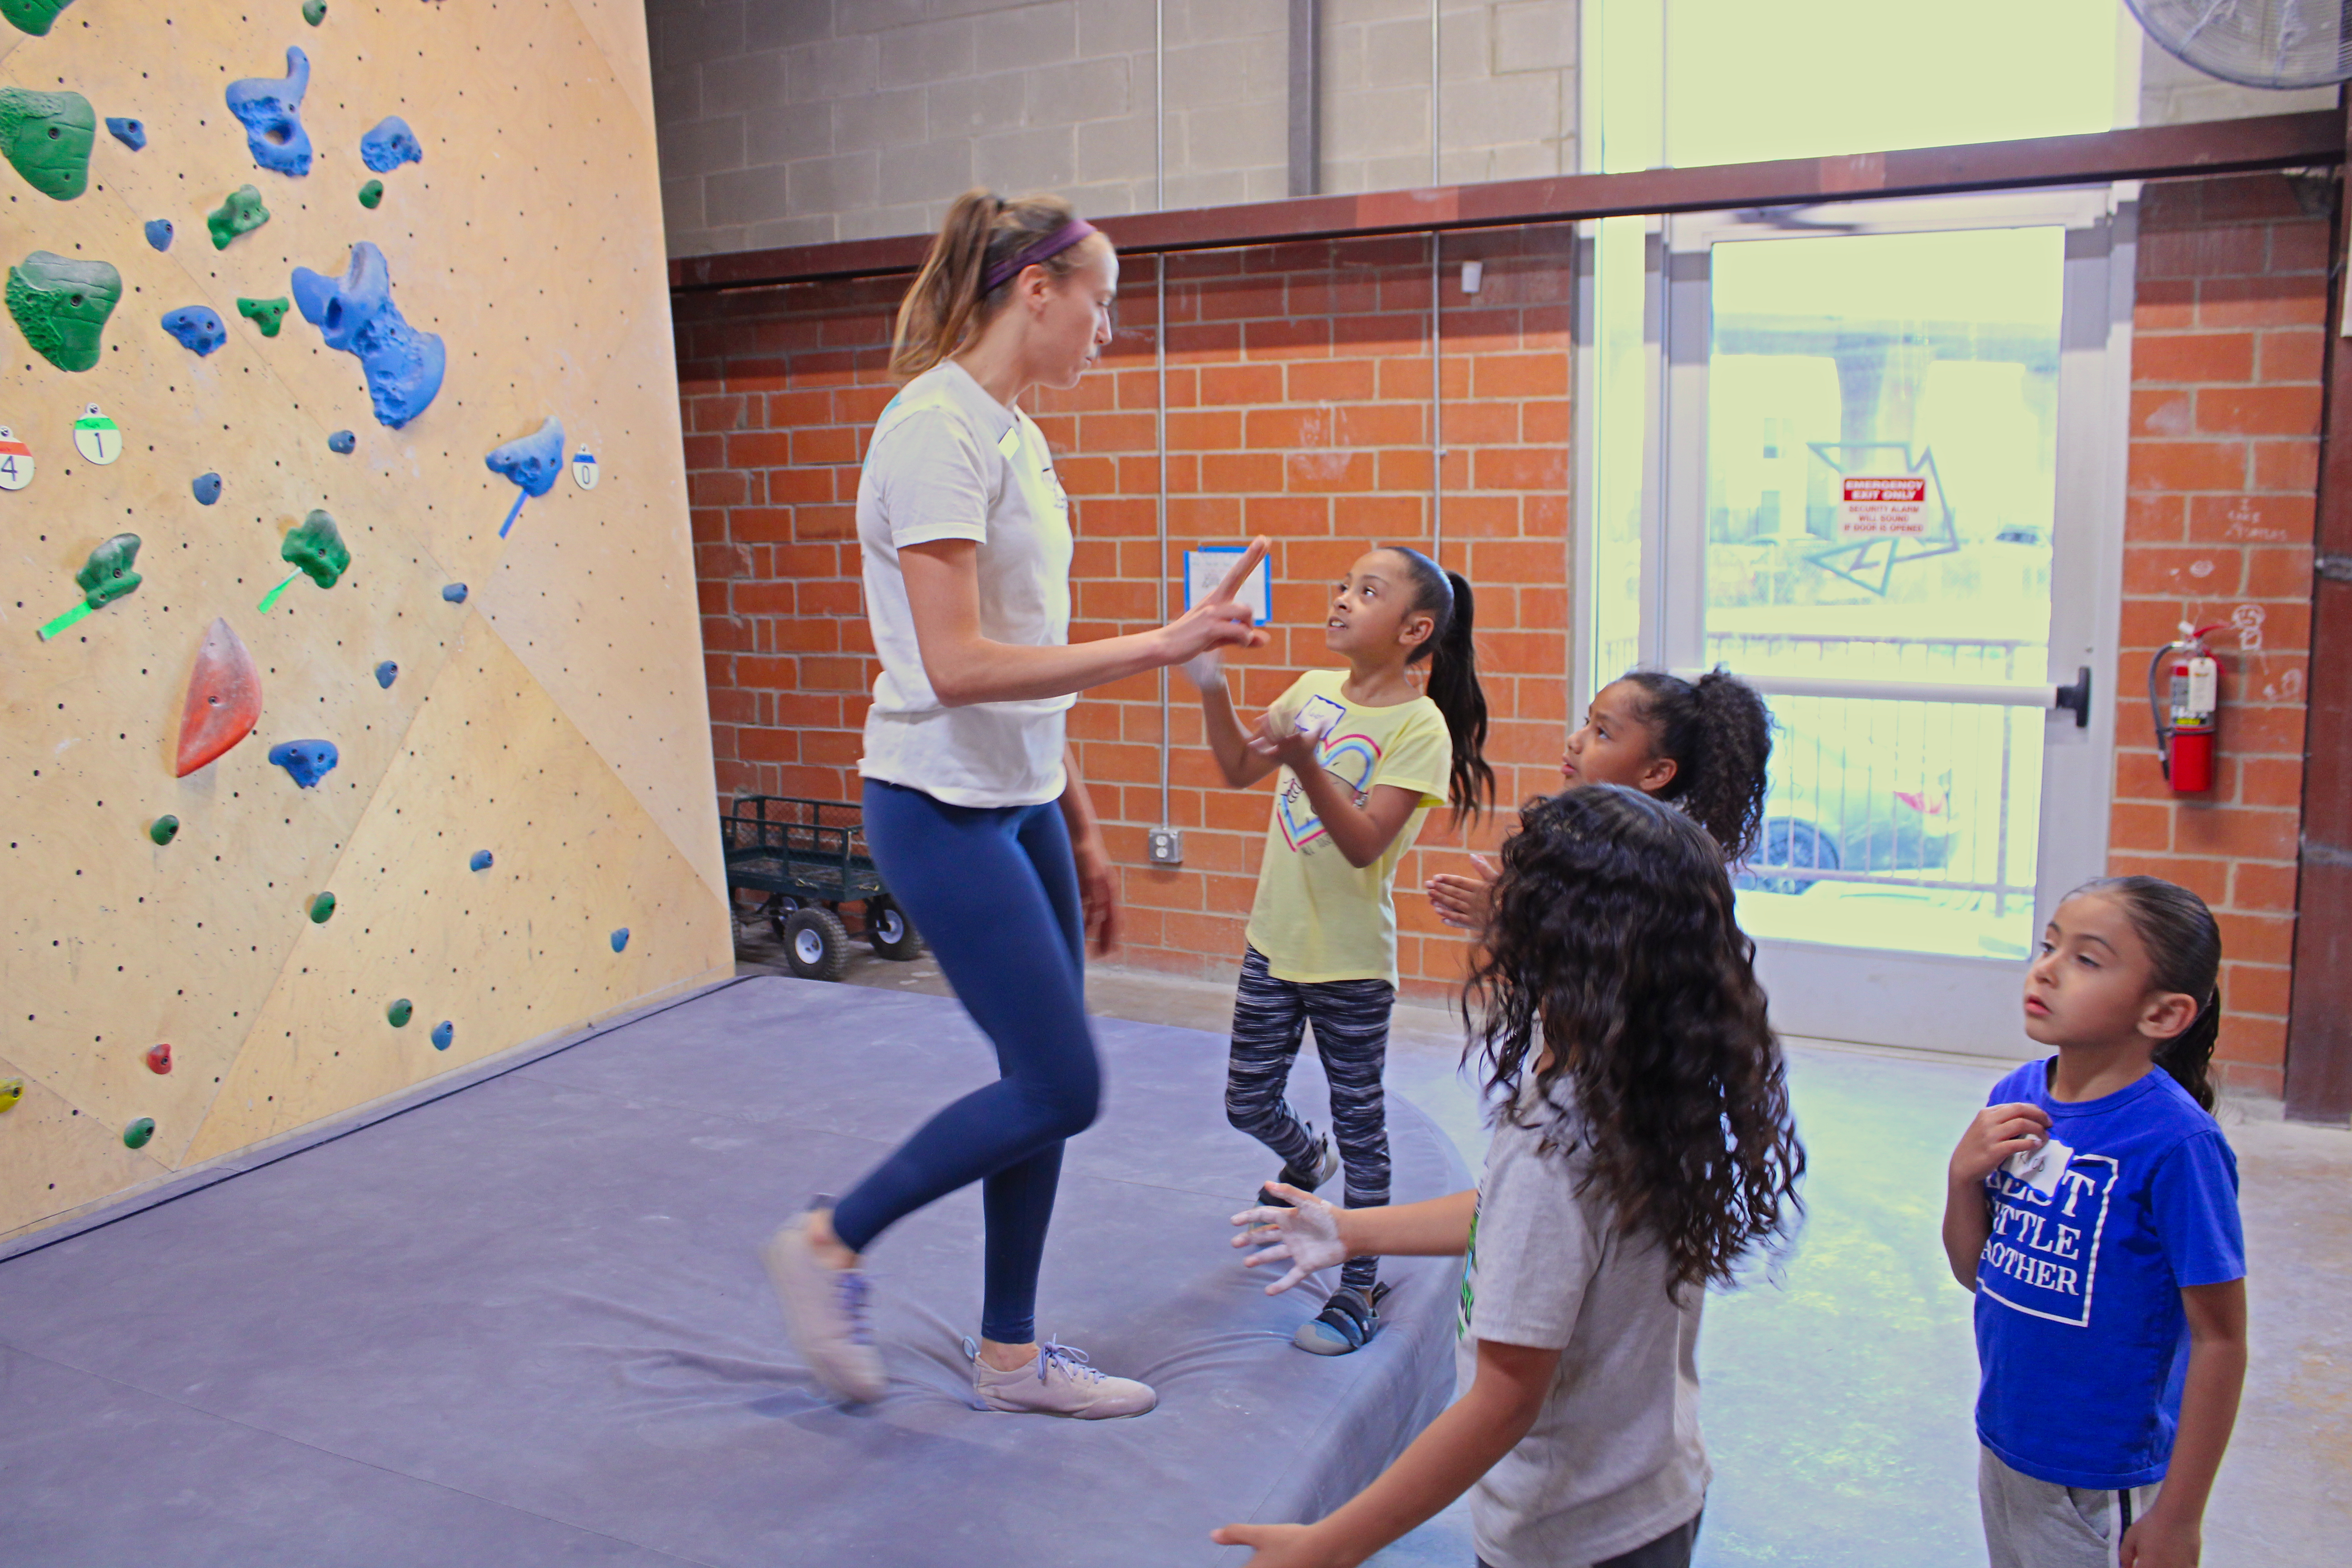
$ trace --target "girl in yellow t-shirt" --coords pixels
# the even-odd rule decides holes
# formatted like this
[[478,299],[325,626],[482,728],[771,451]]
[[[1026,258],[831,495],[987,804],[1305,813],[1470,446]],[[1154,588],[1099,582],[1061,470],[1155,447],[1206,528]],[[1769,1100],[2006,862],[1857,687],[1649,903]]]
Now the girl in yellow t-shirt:
[[[1335,590],[1325,641],[1350,668],[1305,671],[1252,731],[1242,725],[1213,656],[1183,668],[1201,691],[1208,742],[1228,784],[1242,788],[1281,772],[1237,988],[1226,1100],[1229,1120],[1285,1160],[1278,1181],[1311,1193],[1344,1163],[1349,1208],[1387,1203],[1390,1165],[1381,1076],[1397,978],[1393,873],[1432,805],[1449,803],[1457,820],[1492,802],[1494,777],[1482,754],[1488,718],[1475,664],[1471,585],[1417,551],[1386,546],[1363,554]],[[1350,1259],[1339,1289],[1293,1342],[1314,1353],[1345,1354],[1366,1344],[1379,1328],[1375,1258]],[[1328,1080],[1338,1152],[1286,1106],[1283,1091],[1309,1021]],[[1427,659],[1426,695],[1416,689],[1410,668]],[[1261,1189],[1261,1204],[1283,1202]]]

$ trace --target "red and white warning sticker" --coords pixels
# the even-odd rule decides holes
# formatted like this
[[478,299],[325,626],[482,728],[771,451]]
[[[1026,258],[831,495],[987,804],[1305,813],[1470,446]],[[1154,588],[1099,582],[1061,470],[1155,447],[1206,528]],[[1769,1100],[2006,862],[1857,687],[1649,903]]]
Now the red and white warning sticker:
[[35,465],[29,447],[16,437],[10,427],[0,425],[0,489],[21,490],[32,481]]
[[1923,475],[1866,476],[1843,475],[1840,521],[1841,535],[1849,538],[1923,536],[1927,530],[1927,478]]

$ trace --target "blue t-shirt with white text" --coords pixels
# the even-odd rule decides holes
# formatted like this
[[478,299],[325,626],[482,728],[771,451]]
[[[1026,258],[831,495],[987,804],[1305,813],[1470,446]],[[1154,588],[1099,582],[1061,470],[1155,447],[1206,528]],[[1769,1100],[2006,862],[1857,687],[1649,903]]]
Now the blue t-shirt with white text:
[[2043,1149],[2013,1157],[1985,1182],[1993,1228],[1978,1267],[1975,1324],[1981,1374],[1976,1420],[1980,1441],[2013,1469],[2055,1485],[2116,1490],[2160,1481],[2172,1451],[2189,1343],[2180,1289],[2244,1278],[2235,1158],[2215,1121],[2160,1067],[2117,1092],[2089,1101],[2056,1101],[2046,1089],[2054,1059],[2024,1065],[1995,1085],[1987,1102],[2034,1104],[2053,1119]]

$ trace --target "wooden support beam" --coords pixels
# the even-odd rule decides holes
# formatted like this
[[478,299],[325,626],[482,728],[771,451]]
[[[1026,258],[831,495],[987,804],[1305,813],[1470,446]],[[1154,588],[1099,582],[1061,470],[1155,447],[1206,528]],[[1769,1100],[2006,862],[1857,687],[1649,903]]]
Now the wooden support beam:
[[[2352,1121],[2352,342],[2342,334],[2347,243],[2352,243],[2344,201],[2338,200],[2334,233],[2317,521],[2296,921],[2285,1070],[2285,1113],[2293,1120],[2343,1125]],[[2339,133],[2352,148],[2352,116],[2339,122]]]
[[[1124,252],[1143,253],[1402,233],[1439,232],[1633,215],[1772,206],[2339,164],[2347,158],[2342,120],[2335,110],[2000,142],[1622,174],[1570,175],[1132,215],[1102,219],[1098,225]],[[919,266],[931,237],[915,235],[676,258],[669,263],[673,290],[698,291],[912,271]]]

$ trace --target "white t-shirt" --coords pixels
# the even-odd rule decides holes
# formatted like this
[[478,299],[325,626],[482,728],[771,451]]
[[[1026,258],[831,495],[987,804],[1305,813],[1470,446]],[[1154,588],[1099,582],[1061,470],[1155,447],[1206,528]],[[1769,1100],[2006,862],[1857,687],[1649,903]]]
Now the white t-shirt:
[[1474,1487],[1472,1510],[1476,1554],[1494,1568],[1543,1568],[1595,1563],[1633,1550],[1687,1522],[1703,1506],[1710,1471],[1698,1426],[1696,1353],[1704,1291],[1686,1290],[1679,1306],[1665,1294],[1666,1256],[1652,1238],[1617,1234],[1612,1207],[1594,1188],[1577,1193],[1583,1163],[1574,1154],[1541,1152],[1541,1133],[1505,1121],[1494,1131],[1481,1183],[1462,1296],[1456,1385],[1466,1391],[1475,1375],[1477,1340],[1562,1352],[1556,1378],[1530,1431]]
[[882,412],[863,466],[856,505],[866,601],[874,642],[882,665],[866,725],[862,775],[922,791],[950,805],[982,807],[1029,805],[1057,798],[1065,789],[1065,717],[1076,696],[949,708],[939,703],[924,669],[898,556],[902,547],[955,538],[976,541],[982,635],[993,642],[1053,647],[1067,643],[1072,542],[1068,505],[1041,432],[1026,416],[994,401],[963,368],[949,360],[911,380]]

